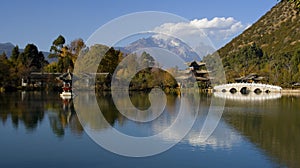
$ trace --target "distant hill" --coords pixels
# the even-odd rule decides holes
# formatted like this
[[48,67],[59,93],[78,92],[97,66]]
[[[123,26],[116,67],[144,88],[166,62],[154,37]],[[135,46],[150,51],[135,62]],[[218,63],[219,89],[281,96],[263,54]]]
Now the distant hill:
[[241,34],[235,38],[230,42],[217,51],[222,59],[225,68],[227,79],[231,82],[233,82],[235,77],[245,76],[250,73],[257,73],[266,77],[265,82],[276,84],[287,87],[293,86],[291,83],[300,82],[300,72],[299,74],[300,66],[300,12],[298,8],[296,8],[295,4],[286,0],[282,0],[255,23]]
[[[1,55],[4,51],[9,59],[10,55],[11,57],[12,51],[12,49],[16,46],[14,45],[13,44],[8,42],[9,43],[0,43],[0,53]],[[51,62],[55,60],[53,59],[48,59],[48,55],[51,53],[43,51],[41,52],[44,54],[45,58],[48,62]],[[23,52],[24,49],[19,49],[20,52]]]
[[11,54],[12,50],[15,46],[11,43],[0,43],[0,54],[4,53],[2,52],[7,53],[5,54],[9,57]]

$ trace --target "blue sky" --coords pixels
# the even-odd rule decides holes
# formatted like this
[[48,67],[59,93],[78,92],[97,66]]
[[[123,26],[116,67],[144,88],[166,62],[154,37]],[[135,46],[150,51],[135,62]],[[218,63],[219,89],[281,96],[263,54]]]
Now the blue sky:
[[[183,17],[189,20],[200,20],[204,18],[211,20],[216,17],[223,18],[233,17],[236,22],[240,22],[244,26],[254,23],[256,21],[276,4],[278,0],[212,0],[208,1],[196,0],[185,1],[165,0],[153,0],[149,1],[135,0],[130,0],[126,1],[122,0],[88,0],[84,1],[66,0],[65,1],[57,0],[48,1],[34,0],[23,1],[21,0],[5,0],[1,2],[1,9],[0,43],[9,42],[18,45],[22,48],[28,43],[33,43],[38,46],[40,50],[48,51],[52,42],[57,36],[61,34],[66,38],[68,42],[77,38],[81,38],[87,40],[90,35],[102,25],[117,17],[134,12],[149,11],[156,11],[169,12]],[[227,42],[233,37],[230,37]]]

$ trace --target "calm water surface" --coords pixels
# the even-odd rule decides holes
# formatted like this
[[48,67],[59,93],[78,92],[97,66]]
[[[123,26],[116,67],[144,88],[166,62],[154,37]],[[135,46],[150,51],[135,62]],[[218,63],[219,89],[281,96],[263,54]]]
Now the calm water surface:
[[[32,92],[0,93],[0,167],[111,167],[298,167],[300,163],[300,96],[283,96],[279,99],[262,101],[239,101],[227,100],[222,118],[217,128],[208,140],[203,144],[199,138],[200,129],[207,114],[211,99],[211,95],[192,95],[200,97],[200,109],[198,114],[192,110],[185,113],[191,116],[196,115],[197,119],[192,130],[182,141],[166,152],[154,156],[142,158],[133,158],[120,156],[107,151],[95,143],[84,131],[78,118],[91,118],[87,124],[100,134],[110,128],[96,118],[91,110],[77,109],[73,106],[80,98],[76,98],[72,101],[64,101],[60,98],[58,93]],[[126,134],[136,136],[147,136],[156,134],[167,127],[173,121],[177,114],[180,106],[180,97],[167,95],[167,104],[163,113],[157,120],[147,123],[140,123],[129,120],[117,111],[110,94],[97,95],[97,101],[104,116],[111,126]],[[130,98],[133,104],[140,109],[146,109],[150,105],[146,94],[138,93],[132,93]],[[163,141],[171,141],[177,136],[175,131],[174,134],[163,137]],[[82,103],[88,104],[90,99],[87,95]],[[147,115],[141,117],[147,118]]]

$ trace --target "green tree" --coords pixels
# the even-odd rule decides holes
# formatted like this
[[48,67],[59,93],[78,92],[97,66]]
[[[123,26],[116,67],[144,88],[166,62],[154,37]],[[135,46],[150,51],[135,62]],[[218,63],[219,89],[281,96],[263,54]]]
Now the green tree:
[[[237,52],[223,59],[223,64],[227,70],[231,70],[226,74],[229,75],[231,79],[234,75],[236,77],[248,75],[250,73],[257,72],[261,66],[260,65],[264,63],[264,59],[268,60],[262,56],[264,56],[264,54],[261,48],[259,47],[254,43],[252,45],[244,47]],[[235,75],[231,74],[235,72]]]
[[300,50],[296,50],[298,51],[295,51],[291,59],[292,66],[292,70],[294,74],[295,73],[299,72],[298,66],[300,63]]
[[24,50],[24,52],[20,53],[16,62],[12,62],[13,66],[14,64],[13,68],[10,69],[10,71],[12,75],[11,80],[14,81],[16,82],[14,83],[18,83],[23,79],[27,80],[31,72],[35,71],[38,72],[43,70],[44,68],[48,63],[45,59],[45,58],[42,52],[39,52],[37,47],[33,44],[27,44]]
[[57,62],[53,62],[44,67],[44,71],[47,72],[54,73],[59,72],[58,69],[58,63]]
[[10,75],[8,69],[9,71],[10,67],[9,62],[5,53],[3,52],[0,56],[0,87],[6,87],[8,84],[10,79],[9,78]]
[[300,82],[299,79],[300,81],[300,68],[299,70],[300,64],[300,50],[296,50],[298,51],[295,51],[291,59],[292,69],[293,78],[293,82]]
[[51,58],[58,58],[60,55],[62,51],[62,49],[65,43],[65,38],[61,35],[59,35],[53,42],[51,47],[50,49],[50,53],[48,57]]
[[12,61],[16,62],[19,56],[19,54],[20,54],[18,45],[16,45],[12,50],[12,54],[10,58]]
[[107,72],[111,74],[113,74],[116,68],[122,59],[123,58],[123,54],[118,50],[115,50],[112,46],[105,54],[100,63],[98,68],[98,72]]
[[21,56],[21,60],[24,65],[28,68],[29,68],[33,71],[39,71],[48,63],[45,60],[43,53],[38,51],[38,48],[33,44],[29,44],[25,47],[24,51]]

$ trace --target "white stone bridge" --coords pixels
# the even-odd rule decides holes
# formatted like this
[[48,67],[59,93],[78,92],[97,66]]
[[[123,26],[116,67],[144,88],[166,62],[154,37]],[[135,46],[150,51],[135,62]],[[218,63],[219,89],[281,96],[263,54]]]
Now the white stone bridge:
[[280,93],[282,89],[281,87],[272,85],[255,83],[232,83],[230,84],[226,84],[215,86],[214,89],[215,92],[229,92],[234,93],[239,92],[243,94],[248,94],[249,92],[260,93],[264,92],[267,93],[273,92],[276,93]]

